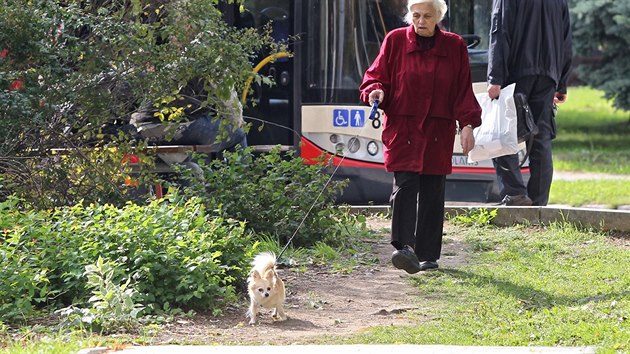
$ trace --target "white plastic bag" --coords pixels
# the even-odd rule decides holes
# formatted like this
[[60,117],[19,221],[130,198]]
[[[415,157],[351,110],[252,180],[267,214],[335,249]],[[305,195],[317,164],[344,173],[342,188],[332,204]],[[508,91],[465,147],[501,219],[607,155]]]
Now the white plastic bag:
[[519,145],[517,139],[517,115],[513,95],[515,84],[511,84],[501,90],[499,98],[494,100],[490,99],[487,93],[480,93],[475,95],[482,109],[482,125],[474,130],[475,145],[468,155],[469,162],[475,162],[506,155],[514,154],[519,151]]

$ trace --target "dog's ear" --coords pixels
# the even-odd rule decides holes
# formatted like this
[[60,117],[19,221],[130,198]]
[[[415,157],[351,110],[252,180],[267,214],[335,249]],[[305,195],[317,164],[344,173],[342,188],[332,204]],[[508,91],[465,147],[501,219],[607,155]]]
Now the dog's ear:
[[261,275],[260,274],[257,270],[253,270],[251,273],[251,277],[256,280],[260,280],[261,279]]
[[277,277],[277,275],[273,269],[268,269],[264,274],[264,278],[270,281],[275,280],[273,279]]

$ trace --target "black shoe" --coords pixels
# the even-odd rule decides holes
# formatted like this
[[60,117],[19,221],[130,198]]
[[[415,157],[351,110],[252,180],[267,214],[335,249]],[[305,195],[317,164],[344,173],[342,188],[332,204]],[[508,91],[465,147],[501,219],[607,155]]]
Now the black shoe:
[[413,250],[409,246],[405,246],[402,250],[397,250],[393,252],[392,257],[392,263],[396,268],[405,270],[407,273],[412,274],[419,272],[421,269],[419,261],[416,255]]
[[506,195],[502,201],[497,205],[516,206],[532,206],[533,202],[532,201],[528,196],[524,195],[518,195],[514,196]]
[[433,269],[437,269],[439,266],[437,262],[435,261],[423,261],[419,263],[420,267],[420,270],[423,271]]

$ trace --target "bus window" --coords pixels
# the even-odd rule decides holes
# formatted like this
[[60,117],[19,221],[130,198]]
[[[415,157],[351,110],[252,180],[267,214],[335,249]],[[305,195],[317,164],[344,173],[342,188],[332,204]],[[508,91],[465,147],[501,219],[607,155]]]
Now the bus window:
[[469,57],[471,65],[471,71],[473,82],[486,82],[487,57],[490,23],[491,19],[490,16],[492,8],[492,0],[449,0],[449,7],[446,20],[444,22],[445,27],[450,31],[460,34],[467,41],[469,48]]
[[404,21],[404,17],[407,11],[406,5],[408,0],[383,0],[375,3],[377,10],[382,18],[383,25],[388,31],[396,28],[408,26]]
[[[248,137],[248,144],[255,146],[279,144],[285,146],[292,146],[294,139],[292,131],[285,127],[292,127],[292,101],[293,69],[291,59],[283,57],[268,61],[270,53],[262,51],[255,60],[254,66],[267,63],[259,68],[258,74],[272,79],[275,84],[271,86],[252,83],[252,94],[247,98],[251,101],[246,105],[244,113],[247,121],[252,124]],[[292,0],[245,0],[240,7],[239,16],[236,25],[242,28],[250,27],[262,30],[265,26],[270,26],[272,39],[278,43],[289,44],[292,31]],[[264,120],[273,124],[265,125],[260,121],[251,118]]]
[[[404,20],[407,4],[407,0],[349,0],[345,1],[325,0],[308,0],[307,5],[307,14],[303,17],[306,48],[304,72],[305,84],[303,101],[309,103],[356,103],[358,96],[356,92],[364,73],[377,55],[386,33],[395,28],[407,26]],[[485,82],[487,61],[488,38],[492,0],[450,0],[447,16],[441,25],[445,29],[462,35],[468,42],[471,67],[474,82]]]
[[357,101],[357,89],[366,70],[377,55],[384,36],[391,29],[404,26],[405,0],[350,0],[346,1],[330,0],[309,0],[308,5],[308,16],[305,17],[307,38],[303,38],[306,42],[305,71],[306,84],[304,102],[336,103]]
[[490,15],[492,8],[492,0],[450,0],[449,3],[448,15],[449,31],[457,33],[465,37],[469,41],[469,45],[473,45],[471,35],[478,36],[478,41],[473,48],[487,50],[488,48],[488,37],[490,26]]

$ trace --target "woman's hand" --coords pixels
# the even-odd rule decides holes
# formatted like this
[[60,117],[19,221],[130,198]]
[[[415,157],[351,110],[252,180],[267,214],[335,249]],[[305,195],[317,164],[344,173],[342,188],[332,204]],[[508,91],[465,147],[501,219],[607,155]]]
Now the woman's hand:
[[473,148],[475,144],[475,141],[473,133],[473,128],[470,126],[464,126],[461,131],[460,137],[460,141],[463,152],[464,155],[468,155],[468,154]]
[[378,99],[379,103],[379,104],[383,102],[384,97],[384,93],[383,91],[379,89],[374,89],[376,90],[371,91],[368,97],[369,103],[370,106],[374,104],[374,101]]

